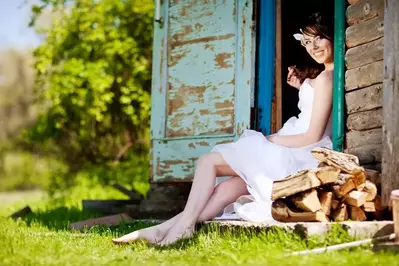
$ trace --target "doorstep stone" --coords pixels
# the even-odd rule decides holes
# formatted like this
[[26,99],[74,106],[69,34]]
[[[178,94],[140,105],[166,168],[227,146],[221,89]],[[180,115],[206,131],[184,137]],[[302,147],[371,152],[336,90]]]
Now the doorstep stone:
[[390,234],[394,232],[393,221],[368,221],[358,222],[354,221],[352,222],[348,221],[344,222],[330,222],[326,223],[320,222],[294,223],[281,223],[277,222],[272,224],[268,223],[258,223],[234,220],[218,220],[214,221],[207,221],[202,224],[215,225],[221,228],[250,228],[263,229],[280,228],[290,232],[297,233],[305,237],[315,235],[324,236],[332,229],[333,225],[339,225],[351,236],[357,238],[365,238],[381,236]]

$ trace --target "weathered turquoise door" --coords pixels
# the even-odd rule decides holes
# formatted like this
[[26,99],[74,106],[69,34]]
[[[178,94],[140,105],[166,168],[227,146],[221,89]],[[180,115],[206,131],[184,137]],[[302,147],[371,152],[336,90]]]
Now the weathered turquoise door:
[[151,181],[188,181],[192,179],[197,159],[200,155],[210,151],[215,144],[229,142],[237,138],[250,124],[250,97],[253,71],[252,50],[252,0],[193,0],[189,1],[177,0],[163,0],[160,7],[160,19],[155,25],[153,52],[153,72],[151,134]]

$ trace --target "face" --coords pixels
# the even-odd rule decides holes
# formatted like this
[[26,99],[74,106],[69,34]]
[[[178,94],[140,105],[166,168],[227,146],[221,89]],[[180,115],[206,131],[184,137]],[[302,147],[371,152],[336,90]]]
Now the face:
[[303,37],[302,44],[310,55],[316,62],[320,64],[329,63],[333,62],[333,43],[329,40],[325,38],[323,38],[319,36],[312,36],[304,34]]

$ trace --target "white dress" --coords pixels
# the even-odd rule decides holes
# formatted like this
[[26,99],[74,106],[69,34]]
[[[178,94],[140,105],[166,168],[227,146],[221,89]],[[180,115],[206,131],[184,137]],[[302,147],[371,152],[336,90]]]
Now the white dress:
[[[331,133],[331,116],[322,139],[316,143],[300,148],[290,148],[269,142],[262,133],[251,130],[245,130],[238,140],[232,143],[216,145],[211,152],[219,152],[232,169],[246,182],[250,196],[242,196],[235,202],[225,208],[223,214],[215,219],[240,219],[255,222],[275,222],[271,214],[271,193],[273,181],[280,180],[287,176],[300,170],[318,167],[318,163],[311,154],[311,150],[316,147],[323,147],[332,148]],[[292,135],[306,132],[310,124],[314,95],[314,89],[310,84],[307,78],[301,86],[299,90],[299,98],[298,107],[300,110],[298,117],[291,117],[276,134],[279,135]],[[225,181],[231,177],[217,178],[216,184]]]

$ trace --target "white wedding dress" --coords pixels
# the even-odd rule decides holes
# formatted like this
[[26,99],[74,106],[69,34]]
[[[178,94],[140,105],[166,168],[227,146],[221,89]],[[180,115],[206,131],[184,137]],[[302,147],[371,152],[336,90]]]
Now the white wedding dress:
[[[251,130],[245,130],[238,140],[232,143],[216,145],[211,152],[219,152],[232,169],[246,182],[250,195],[241,197],[235,202],[226,207],[221,215],[214,219],[238,219],[255,222],[277,222],[272,218],[271,211],[271,194],[273,181],[280,180],[287,176],[300,170],[318,167],[318,163],[311,154],[311,150],[316,147],[323,147],[332,148],[331,134],[332,132],[331,116],[328,123],[323,137],[319,142],[300,148],[290,148],[269,142],[262,133]],[[298,107],[300,110],[298,117],[291,117],[276,134],[279,135],[292,135],[306,132],[310,124],[314,95],[314,89],[310,84],[307,78],[301,86],[299,90],[299,98]],[[225,181],[231,177],[224,177],[216,179],[216,184]]]

